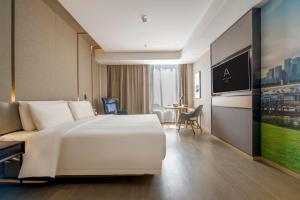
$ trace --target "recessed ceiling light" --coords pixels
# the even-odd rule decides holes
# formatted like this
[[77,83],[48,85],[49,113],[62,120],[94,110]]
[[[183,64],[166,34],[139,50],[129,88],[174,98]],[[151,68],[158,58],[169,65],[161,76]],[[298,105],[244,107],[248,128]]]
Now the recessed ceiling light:
[[148,16],[147,15],[143,15],[142,18],[143,23],[146,23],[148,20]]

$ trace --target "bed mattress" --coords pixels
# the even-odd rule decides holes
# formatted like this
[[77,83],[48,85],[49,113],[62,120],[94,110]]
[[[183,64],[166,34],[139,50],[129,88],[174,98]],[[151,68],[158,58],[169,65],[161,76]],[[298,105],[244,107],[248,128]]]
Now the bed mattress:
[[0,141],[26,141],[34,134],[38,134],[38,131],[16,131],[18,132],[14,132],[4,135],[0,137]]

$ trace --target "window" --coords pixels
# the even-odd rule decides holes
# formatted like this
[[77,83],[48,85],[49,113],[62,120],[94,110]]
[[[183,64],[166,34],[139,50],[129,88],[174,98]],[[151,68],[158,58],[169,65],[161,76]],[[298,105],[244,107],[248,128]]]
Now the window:
[[172,122],[176,121],[175,116],[173,110],[166,109],[166,107],[174,104],[179,102],[179,80],[178,65],[151,65],[150,82],[150,99],[151,97],[150,104],[152,113],[156,113],[162,122]]

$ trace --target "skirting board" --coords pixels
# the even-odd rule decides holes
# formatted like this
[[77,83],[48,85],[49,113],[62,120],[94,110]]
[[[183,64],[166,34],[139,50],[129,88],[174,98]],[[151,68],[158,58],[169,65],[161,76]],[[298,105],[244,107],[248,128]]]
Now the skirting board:
[[300,174],[298,174],[290,170],[275,163],[269,160],[262,157],[257,156],[253,157],[230,144],[217,137],[213,135],[211,136],[213,137],[221,142],[225,145],[227,146],[236,152],[248,159],[251,160],[257,161],[269,166],[280,171],[297,179],[300,180]]
[[216,136],[212,134],[211,135],[212,137],[216,139],[222,143],[226,146],[228,147],[239,154],[246,158],[250,160],[256,160],[256,157],[254,157],[244,152],[239,149],[228,143]]
[[258,161],[271,167],[280,171],[297,179],[300,180],[300,174],[298,174],[286,168],[279,165],[278,164],[271,161],[262,157],[258,157],[257,161]]

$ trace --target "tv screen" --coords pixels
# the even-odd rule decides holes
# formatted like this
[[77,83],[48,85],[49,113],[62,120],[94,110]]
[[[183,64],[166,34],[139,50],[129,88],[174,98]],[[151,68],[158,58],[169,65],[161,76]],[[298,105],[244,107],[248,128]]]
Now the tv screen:
[[250,88],[250,73],[251,73],[249,61],[249,51],[246,52],[241,54],[221,64],[214,67],[213,68],[212,76],[213,80],[213,93],[217,93],[228,92],[236,91],[249,90]]

